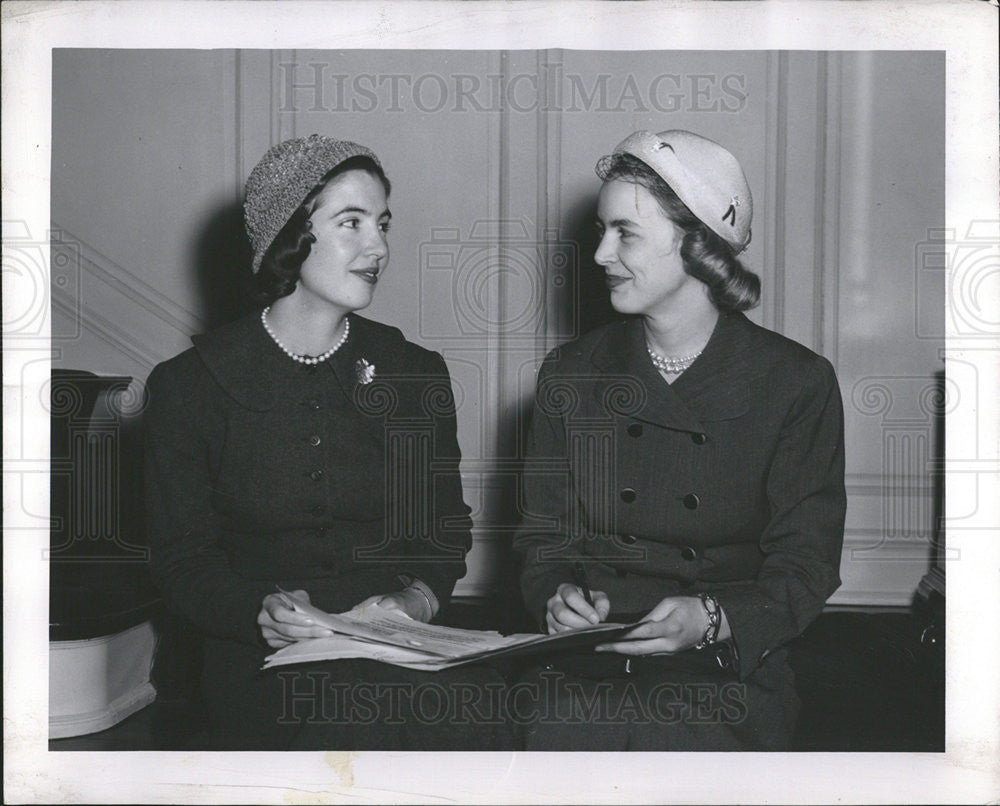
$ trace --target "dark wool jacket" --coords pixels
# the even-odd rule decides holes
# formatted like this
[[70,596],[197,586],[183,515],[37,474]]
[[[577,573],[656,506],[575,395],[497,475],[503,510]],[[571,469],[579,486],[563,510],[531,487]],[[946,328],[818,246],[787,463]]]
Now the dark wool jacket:
[[672,385],[664,382],[647,356],[642,324],[638,319],[610,324],[552,352],[540,369],[524,479],[522,512],[526,513],[513,543],[523,563],[522,588],[528,607],[543,623],[546,601],[562,582],[573,582],[571,560],[584,557],[591,587],[608,593],[614,613],[644,614],[666,596],[714,592],[729,619],[744,680],[773,652],[804,630],[838,586],[845,513],[843,414],[837,379],[829,362],[797,343],[754,324],[741,314],[722,315],[702,355]]
[[[442,357],[405,340],[399,330],[351,314],[349,341],[327,362],[311,367],[294,362],[274,344],[255,314],[194,339],[195,347],[156,367],[148,379],[146,474],[149,543],[153,576],[171,604],[210,636],[260,645],[256,619],[263,598],[278,587],[307,590],[316,606],[332,613],[348,609],[367,597],[402,589],[406,575],[424,580],[444,606],[465,568],[464,556],[471,544],[471,520],[462,496],[454,405],[448,372]],[[374,367],[374,380],[362,384],[364,360]]]

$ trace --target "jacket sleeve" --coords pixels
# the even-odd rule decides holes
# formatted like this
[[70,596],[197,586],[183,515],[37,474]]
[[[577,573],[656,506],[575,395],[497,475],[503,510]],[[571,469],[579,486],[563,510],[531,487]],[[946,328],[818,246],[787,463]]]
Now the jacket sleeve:
[[841,398],[833,368],[825,358],[817,357],[808,371],[800,391],[783,424],[765,484],[771,517],[759,541],[765,559],[755,581],[719,590],[716,594],[729,622],[739,656],[741,679],[748,677],[771,651],[796,636],[820,613],[827,599],[840,585],[839,571],[846,507],[843,414]]
[[423,507],[412,501],[399,516],[413,520],[407,531],[412,538],[406,540],[402,574],[420,580],[431,589],[440,607],[447,606],[456,582],[466,573],[465,556],[471,547],[471,511],[464,501],[460,471],[461,454],[457,439],[457,426],[454,397],[450,377],[444,360],[440,354],[434,352],[423,364],[425,368],[419,380],[421,419],[429,418],[432,424],[432,444],[430,454],[420,461],[408,461],[403,471],[421,473],[421,478],[412,479],[408,490],[424,490],[430,510],[422,512]]
[[212,479],[208,462],[213,443],[223,438],[223,426],[214,421],[210,409],[201,399],[209,378],[178,370],[178,363],[155,367],[147,382],[148,402],[144,418],[147,537],[151,553],[151,573],[169,605],[209,635],[262,646],[256,620],[263,597],[275,589],[261,582],[251,582],[233,572],[224,549],[220,548],[218,517],[211,505]]
[[521,480],[519,503],[520,524],[513,539],[513,549],[520,568],[521,591],[528,611],[541,625],[545,624],[546,603],[561,583],[573,581],[572,561],[581,555],[579,544],[581,516],[573,491],[564,416],[573,406],[578,390],[570,383],[560,379],[551,355],[539,371],[534,406],[525,447],[525,457]]

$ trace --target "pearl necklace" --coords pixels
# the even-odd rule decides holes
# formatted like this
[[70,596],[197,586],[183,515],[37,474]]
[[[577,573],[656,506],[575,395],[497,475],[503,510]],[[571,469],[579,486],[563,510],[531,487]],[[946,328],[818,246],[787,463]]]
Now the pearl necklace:
[[341,337],[336,344],[323,354],[316,356],[301,355],[294,353],[284,345],[267,321],[267,315],[271,306],[267,306],[262,310],[261,317],[262,324],[266,331],[279,348],[287,355],[295,361],[307,365],[314,365],[324,362],[334,354],[346,341],[349,334],[350,324],[349,319],[345,318],[344,331]]
[[647,346],[647,351],[654,365],[658,370],[667,374],[679,374],[685,371],[700,355],[702,351],[696,353],[685,357],[671,357],[662,355],[656,352]]

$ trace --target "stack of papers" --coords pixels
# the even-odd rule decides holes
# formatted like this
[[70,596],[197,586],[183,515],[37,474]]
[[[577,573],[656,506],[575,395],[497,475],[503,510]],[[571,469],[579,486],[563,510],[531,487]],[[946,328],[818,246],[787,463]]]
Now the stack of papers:
[[601,624],[550,635],[532,634],[503,635],[494,631],[467,630],[427,624],[413,620],[400,611],[371,606],[339,614],[327,613],[283,591],[289,606],[310,617],[317,625],[333,630],[336,635],[296,642],[267,657],[263,668],[307,662],[351,658],[364,658],[413,669],[433,671],[489,659],[544,651],[557,651],[589,647],[612,640],[633,628],[635,624]]

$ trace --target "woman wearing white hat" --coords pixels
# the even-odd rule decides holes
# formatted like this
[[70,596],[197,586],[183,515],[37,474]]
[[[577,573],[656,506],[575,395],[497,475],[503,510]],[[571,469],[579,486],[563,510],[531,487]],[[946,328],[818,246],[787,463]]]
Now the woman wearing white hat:
[[[389,183],[374,152],[355,143],[314,135],[277,144],[262,158],[247,181],[245,215],[263,309],[194,340],[194,347],[155,368],[148,381],[147,452],[147,508],[152,572],[169,605],[190,620],[205,636],[202,687],[214,749],[340,748],[345,749],[484,749],[505,745],[501,727],[422,722],[411,714],[414,673],[368,661],[349,660],[299,666],[291,673],[260,672],[265,655],[290,643],[329,634],[290,606],[277,587],[292,592],[328,612],[341,612],[365,602],[402,610],[415,620],[428,621],[447,603],[471,543],[469,509],[462,497],[454,405],[448,372],[441,356],[405,340],[399,330],[356,315],[369,304],[388,261]],[[472,669],[435,676],[436,685],[500,682],[494,673]]]
[[598,329],[550,354],[540,369],[525,474],[523,520],[515,540],[526,604],[550,633],[604,621],[644,621],[624,636],[589,653],[561,659],[528,676],[545,689],[546,708],[527,722],[525,739],[528,749],[781,749],[789,744],[799,707],[784,645],[803,631],[837,587],[845,508],[842,406],[835,374],[827,360],[791,340],[753,324],[741,313],[759,302],[759,281],[736,258],[751,240],[752,197],[736,157],[713,141],[686,131],[635,132],[596,166],[601,180],[597,225],[601,238],[594,260],[603,268],[614,310],[629,317]]

